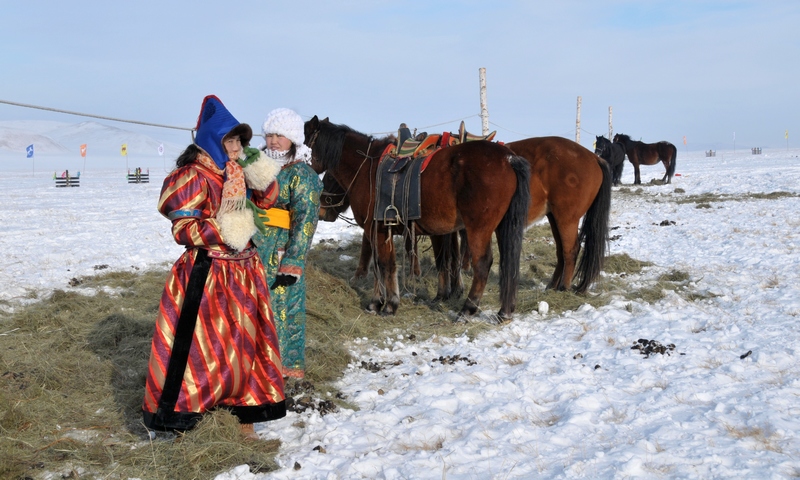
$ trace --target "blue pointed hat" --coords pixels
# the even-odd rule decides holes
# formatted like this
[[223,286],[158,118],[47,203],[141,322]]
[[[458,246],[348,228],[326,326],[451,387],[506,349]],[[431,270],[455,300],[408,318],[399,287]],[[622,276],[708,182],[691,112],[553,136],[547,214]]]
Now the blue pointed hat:
[[230,134],[239,136],[243,145],[247,147],[252,136],[252,130],[249,125],[240,123],[225,107],[219,98],[213,95],[204,97],[197,123],[194,143],[209,154],[219,168],[224,169],[228,159],[223,144],[224,137]]

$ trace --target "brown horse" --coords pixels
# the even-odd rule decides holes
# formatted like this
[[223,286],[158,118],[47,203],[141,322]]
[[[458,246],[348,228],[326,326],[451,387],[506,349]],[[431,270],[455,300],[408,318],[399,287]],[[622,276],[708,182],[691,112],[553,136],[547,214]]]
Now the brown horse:
[[[433,154],[420,180],[421,198],[421,218],[415,222],[420,234],[435,236],[434,251],[443,247],[445,237],[465,228],[472,257],[473,279],[469,294],[460,314],[471,315],[477,311],[493,260],[491,246],[492,233],[497,235],[500,258],[500,318],[510,319],[515,307],[522,239],[526,223],[529,200],[529,163],[504,146],[486,141],[475,141],[440,150]],[[376,252],[376,275],[374,292],[368,308],[374,312],[395,313],[400,302],[394,248],[390,229],[381,222],[372,219],[376,200],[375,185],[380,155],[390,143],[389,139],[376,139],[345,126],[321,121],[316,116],[304,124],[306,142],[312,149],[312,168],[319,173],[330,172],[339,184],[347,187],[354,219],[367,233],[371,249]],[[440,271],[440,287],[448,272]]]
[[[607,162],[576,142],[560,137],[534,137],[505,144],[516,154],[528,160],[531,166],[530,187],[530,202],[527,221],[529,225],[547,215],[556,245],[557,264],[548,288],[563,290],[570,288],[574,277],[577,281],[575,292],[584,293],[596,279],[602,269],[607,245],[609,215],[610,211],[612,178]],[[578,262],[582,243],[584,244],[583,252]],[[580,218],[585,218],[579,230]]]
[[[320,195],[320,202],[319,219],[328,222],[334,222],[350,208],[350,200],[346,189],[340,185],[330,173],[326,172],[322,177],[323,190]],[[362,278],[366,276],[371,258],[373,253],[370,246],[366,231],[363,232],[359,262],[353,280]],[[404,235],[406,253],[411,259],[412,275],[421,276],[421,269],[417,252],[418,236]]]
[[[572,285],[573,278],[577,280],[576,292],[583,294],[596,279],[602,269],[607,241],[611,196],[612,176],[608,164],[577,143],[561,137],[536,137],[505,144],[515,153],[528,160],[531,166],[530,185],[530,199],[527,222],[529,226],[547,214],[556,245],[557,264],[548,288],[565,290]],[[458,296],[460,291],[460,277],[458,269],[463,263],[454,261],[448,254],[458,252],[458,247],[450,243],[451,247],[436,257],[437,264],[441,263],[451,270],[449,292],[446,285],[440,285],[440,291]],[[365,272],[371,253],[368,242],[364,241],[362,245],[362,260],[357,271]],[[580,261],[581,243],[585,244]],[[439,298],[447,298],[446,294],[438,294]],[[582,216],[584,220],[579,230],[579,223]],[[462,236],[462,251],[465,243]]]
[[621,143],[625,148],[629,161],[633,164],[635,173],[635,179],[634,184],[641,184],[640,171],[640,165],[655,165],[660,161],[665,165],[666,172],[661,182],[671,183],[671,179],[675,172],[676,163],[677,149],[674,144],[666,141],[662,141],[652,144],[644,143],[640,141],[632,140],[628,135],[620,134],[614,134],[613,143]]

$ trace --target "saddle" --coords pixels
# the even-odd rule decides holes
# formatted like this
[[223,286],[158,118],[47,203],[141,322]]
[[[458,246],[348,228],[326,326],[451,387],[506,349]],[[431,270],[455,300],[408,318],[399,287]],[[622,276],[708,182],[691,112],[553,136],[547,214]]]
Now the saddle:
[[470,141],[483,140],[493,141],[496,131],[484,136],[471,134],[466,131],[463,120],[457,133],[428,134],[423,132],[414,136],[404,122],[400,124],[398,131],[396,144],[389,145],[383,153],[378,167],[376,183],[377,199],[373,216],[373,220],[382,222],[387,226],[394,226],[421,218],[421,200],[420,179],[421,175],[434,153],[440,149]]

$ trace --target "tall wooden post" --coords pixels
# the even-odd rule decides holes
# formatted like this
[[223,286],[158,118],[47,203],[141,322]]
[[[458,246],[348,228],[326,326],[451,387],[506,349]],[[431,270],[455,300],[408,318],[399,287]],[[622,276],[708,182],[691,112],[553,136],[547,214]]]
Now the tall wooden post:
[[479,68],[480,94],[480,100],[481,114],[480,112],[482,127],[482,135],[489,135],[489,121],[488,110],[486,100],[486,68]]
[[577,106],[576,127],[576,137],[575,139],[576,143],[580,143],[580,122],[581,100],[581,96],[577,96]]
[[613,136],[612,117],[612,106],[609,106],[608,115],[608,139],[611,140],[613,139],[612,134]]

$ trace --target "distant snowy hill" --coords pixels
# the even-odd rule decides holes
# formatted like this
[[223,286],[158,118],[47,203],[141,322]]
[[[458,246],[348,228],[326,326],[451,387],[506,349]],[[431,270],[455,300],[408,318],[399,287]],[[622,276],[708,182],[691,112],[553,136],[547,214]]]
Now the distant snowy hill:
[[[79,152],[80,145],[86,144],[89,154],[120,154],[121,145],[126,144],[129,155],[158,155],[158,146],[164,144],[165,154],[174,157],[192,140],[190,134],[186,131],[186,143],[181,145],[161,140],[152,136],[92,121],[73,123],[46,121],[2,121],[0,125],[0,149],[12,152],[25,152],[26,146],[34,144],[36,154],[61,154]],[[174,139],[174,132],[169,137]]]
[[68,148],[55,141],[47,136],[29,131],[18,130],[13,128],[8,128],[0,126],[0,150],[6,150],[16,152],[25,152],[27,147],[33,143],[37,152],[44,153],[52,153],[56,154],[69,152]]

